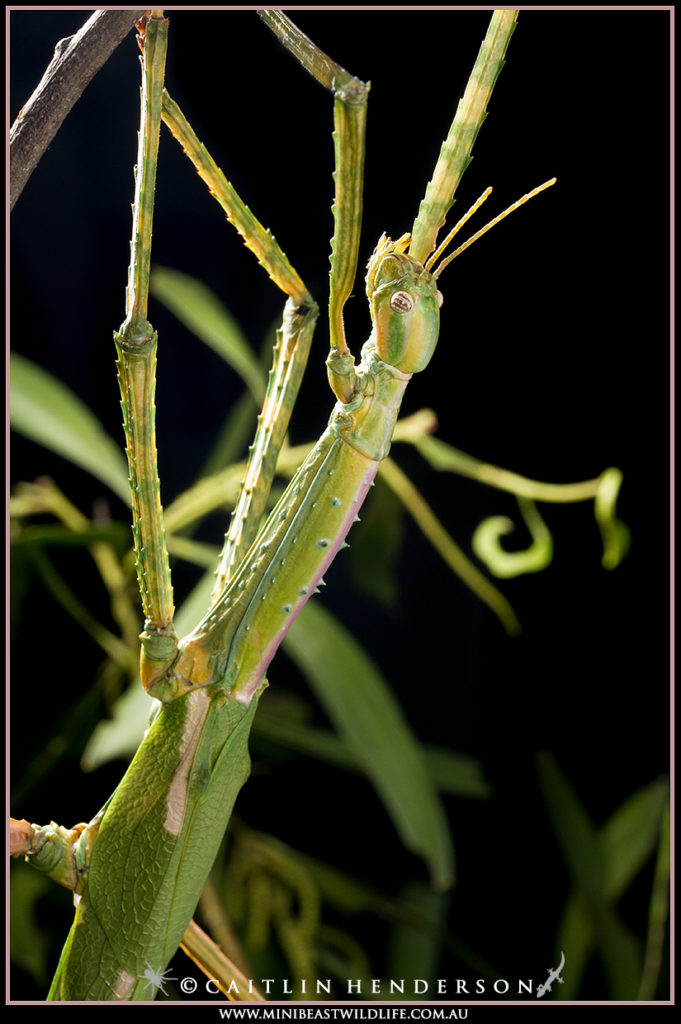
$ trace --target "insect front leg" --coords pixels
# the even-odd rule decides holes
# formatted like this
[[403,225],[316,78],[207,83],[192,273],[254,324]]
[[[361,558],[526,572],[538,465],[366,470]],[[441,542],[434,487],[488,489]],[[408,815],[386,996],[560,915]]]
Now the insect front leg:
[[454,195],[463,174],[471,160],[471,151],[479,130],[486,116],[487,105],[504,62],[505,53],[517,22],[518,11],[513,9],[495,10],[464,93],[446,139],[443,143],[437,163],[412,228],[409,254],[423,265],[435,249],[437,235],[454,200]]

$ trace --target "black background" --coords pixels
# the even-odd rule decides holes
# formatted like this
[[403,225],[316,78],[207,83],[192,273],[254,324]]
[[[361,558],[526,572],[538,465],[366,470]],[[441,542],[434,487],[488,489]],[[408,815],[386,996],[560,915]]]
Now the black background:
[[[438,413],[440,436],[465,451],[538,480],[584,480],[615,464],[625,473],[619,513],[633,531],[632,552],[614,573],[600,568],[600,542],[590,504],[542,507],[555,539],[555,561],[545,573],[500,583],[523,623],[523,636],[510,641],[492,615],[452,576],[412,525],[399,566],[400,609],[389,615],[350,589],[341,559],[328,575],[323,599],[376,655],[419,736],[481,757],[496,794],[489,802],[448,801],[459,862],[452,926],[506,975],[552,961],[552,944],[569,881],[536,786],[536,753],[551,750],[598,825],[636,788],[668,772],[669,248],[669,12],[660,10],[547,11],[524,9],[457,200],[457,216],[490,184],[496,188],[475,226],[553,174],[559,183],[485,237],[444,273],[441,339],[432,364],[409,386],[404,412],[432,406]],[[67,119],[21,196],[11,220],[12,347],[58,375],[93,408],[114,437],[122,438],[111,334],[123,319],[139,100],[137,46],[131,33],[102,70]],[[324,303],[327,285],[333,162],[330,97],[282,51],[252,11],[172,11],[166,83],[199,135],[261,221],[271,228],[312,292]],[[436,10],[293,11],[293,19],[332,57],[372,85],[368,129],[362,264],[382,230],[395,237],[409,228],[488,23],[489,11]],[[422,867],[404,853],[367,784],[301,759],[277,775],[250,781],[238,807],[246,822],[391,889]],[[257,344],[279,312],[282,300],[163,129],[152,258],[202,279],[218,293]],[[157,399],[160,473],[165,504],[192,482],[241,383],[152,300],[149,317],[160,333]],[[52,716],[93,678],[99,651],[34,587],[26,620],[15,640],[11,698],[18,764],[48,741]],[[14,11],[10,19],[12,119],[34,88],[59,39],[77,30],[87,11]],[[429,469],[401,446],[395,451],[453,535],[464,546],[485,514],[516,513],[511,497]],[[33,820],[73,822],[92,814],[121,774],[116,764],[83,783],[74,758],[11,813]],[[21,481],[49,472],[86,513],[104,496],[116,518],[126,519],[125,507],[94,480],[29,442],[13,438],[12,479]],[[323,367],[327,341],[322,317],[292,429],[294,443],[319,434],[332,407]],[[345,316],[355,352],[369,330],[360,282]],[[649,876],[622,910],[631,928],[643,935]],[[306,692],[282,656],[268,676]],[[174,574],[178,604],[195,577],[180,566]],[[217,543],[224,527],[216,517],[205,537]],[[602,999],[598,974],[584,995]]]

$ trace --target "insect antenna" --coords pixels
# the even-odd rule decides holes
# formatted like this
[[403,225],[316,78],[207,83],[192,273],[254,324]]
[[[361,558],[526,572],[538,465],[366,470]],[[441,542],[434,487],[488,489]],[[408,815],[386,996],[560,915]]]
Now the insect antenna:
[[493,190],[490,185],[450,231],[444,240],[437,248],[428,259],[424,265],[424,269],[429,270],[436,262],[458,232],[489,196]]
[[[555,183],[557,179],[554,177],[534,189],[516,201],[467,240],[457,249],[443,260],[435,270],[431,271],[434,278],[438,277],[444,268],[456,257],[507,216],[528,201]],[[435,253],[427,262],[426,269],[430,268],[460,227],[481,204],[492,189],[488,189],[459,223],[455,227]]]

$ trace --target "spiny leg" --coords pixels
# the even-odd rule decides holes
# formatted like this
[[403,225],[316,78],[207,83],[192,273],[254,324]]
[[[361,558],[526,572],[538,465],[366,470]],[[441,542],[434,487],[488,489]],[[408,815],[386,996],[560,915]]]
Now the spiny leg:
[[250,546],[258,531],[274,475],[278,455],[285,437],[306,364],[318,312],[316,303],[270,231],[264,228],[243,201],[194,132],[175,101],[164,90],[163,101],[163,119],[232,223],[278,287],[289,296],[277,338],[265,399],[250,452],[246,474],[221,555],[212,596],[212,604],[218,601],[233,575],[234,570]]
[[147,320],[147,311],[155,181],[161,116],[161,108],[168,25],[161,12],[153,11],[147,21],[143,44],[143,71],[138,159],[136,169],[130,268],[126,296],[126,318],[119,331],[114,333],[132,495],[133,525],[137,572],[146,626],[141,636],[141,675],[144,686],[149,689],[175,658],[178,640],[173,627],[174,603],[161,505],[155,436],[155,379],[157,335]]
[[486,107],[499,74],[503,66],[505,53],[516,24],[518,10],[496,10],[493,15],[464,94],[458,105],[455,117],[441,151],[433,174],[413,225],[409,254],[423,265],[436,246],[437,235],[454,200],[454,195],[463,174],[471,159],[470,153],[477,134],[486,116]]
[[[345,340],[342,317],[343,306],[353,287],[358,261],[367,87],[332,62],[279,12],[264,12],[285,25],[287,47],[291,36],[297,41],[293,51],[322,83],[335,90],[335,194],[330,287],[331,354],[329,361],[329,379],[337,397],[347,402],[355,388],[354,363]],[[192,634],[182,642],[182,653],[174,667],[174,686],[201,685],[226,673],[229,649],[244,609],[252,597],[267,563],[252,546],[248,560],[244,558],[260,525],[246,504],[252,502],[251,483],[268,476],[268,488],[276,456],[269,462],[264,453],[275,430],[283,441],[290,408],[289,390],[276,383],[280,364],[275,354],[275,365],[248,470],[247,480],[227,538],[211,608]],[[242,203],[166,93],[164,101],[164,118],[214,195],[277,284],[288,292],[293,273],[270,233],[265,231]],[[247,507],[248,527],[243,529],[241,506]],[[298,486],[298,501],[302,501],[307,487]]]
[[282,326],[278,330],[263,408],[259,416],[255,439],[250,449],[246,472],[221,555],[212,596],[212,604],[218,600],[232,578],[236,569],[253,542],[258,532],[275,472],[279,454],[285,438],[308,358],[312,336],[317,318],[317,307],[309,307],[304,314],[287,302],[284,312]]
[[[236,570],[257,534],[276,463],[306,360],[317,308],[270,232],[264,229],[240,199],[195,134],[177,106],[165,92],[163,104],[163,118],[218,201],[275,282],[298,304],[285,314],[266,397],[243,488],[222,553],[211,609],[185,644],[176,671],[186,681],[194,677],[197,684],[205,681],[206,655],[226,643],[234,624],[229,622],[232,599],[223,600]],[[335,121],[336,187],[330,294],[331,348],[329,377],[336,396],[347,402],[355,386],[354,362],[345,340],[342,317],[343,306],[353,287],[358,261],[367,87],[330,60],[282,15],[278,15],[295,35],[306,65],[324,85],[335,90],[334,117]],[[303,317],[302,323],[296,324],[296,317]]]
[[[147,320],[147,310],[154,193],[161,115],[161,105],[168,25],[161,12],[153,11],[140,26],[144,57],[143,66],[139,144],[135,181],[131,259],[126,297],[126,320],[114,336],[118,353],[118,366],[132,494],[133,524],[138,579],[146,622],[142,636],[141,675],[145,687],[149,689],[175,658],[178,640],[173,629],[173,597],[165,540],[156,455],[154,395],[157,335]],[[91,852],[110,800],[90,822],[67,829],[52,823],[44,828],[10,818],[12,856],[25,856],[36,868],[79,895],[87,888]],[[65,980],[62,969],[68,960],[72,930],[47,998],[60,1000]]]
[[214,197],[244,240],[245,244],[256,256],[260,264],[264,266],[272,280],[290,297],[296,306],[311,306],[314,300],[270,231],[261,224],[242,200],[206,148],[200,141],[176,102],[164,89],[162,99],[162,119],[181,146]]
[[440,258],[460,229],[487,199],[492,190],[488,188],[452,229],[441,244],[437,247],[437,236],[454,202],[454,195],[463,174],[471,160],[471,150],[481,126],[487,115],[487,105],[499,74],[504,65],[504,56],[517,21],[518,11],[508,9],[494,12],[470,77],[446,139],[442,145],[438,160],[412,228],[408,253],[437,278],[444,268],[456,257],[512,212],[556,182],[554,178],[537,187],[509,206],[468,239],[444,260]]
[[330,386],[338,399],[347,403],[352,396],[355,386],[354,361],[346,341],[343,320],[343,308],[353,288],[357,270],[362,213],[362,195],[367,105],[369,87],[329,58],[279,10],[261,10],[259,15],[287,48],[319,82],[334,93],[334,136],[335,164],[334,234],[332,244],[329,306],[330,350],[327,365]]

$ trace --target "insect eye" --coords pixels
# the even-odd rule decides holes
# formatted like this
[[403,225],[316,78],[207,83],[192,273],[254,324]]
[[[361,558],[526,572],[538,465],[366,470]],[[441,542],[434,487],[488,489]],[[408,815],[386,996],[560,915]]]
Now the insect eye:
[[411,295],[405,291],[396,291],[391,297],[390,302],[390,306],[393,311],[404,314],[403,313],[410,312],[414,305],[414,301]]
[[442,307],[443,301],[443,297],[442,293],[438,290],[436,293],[436,298],[438,306],[438,307]]

